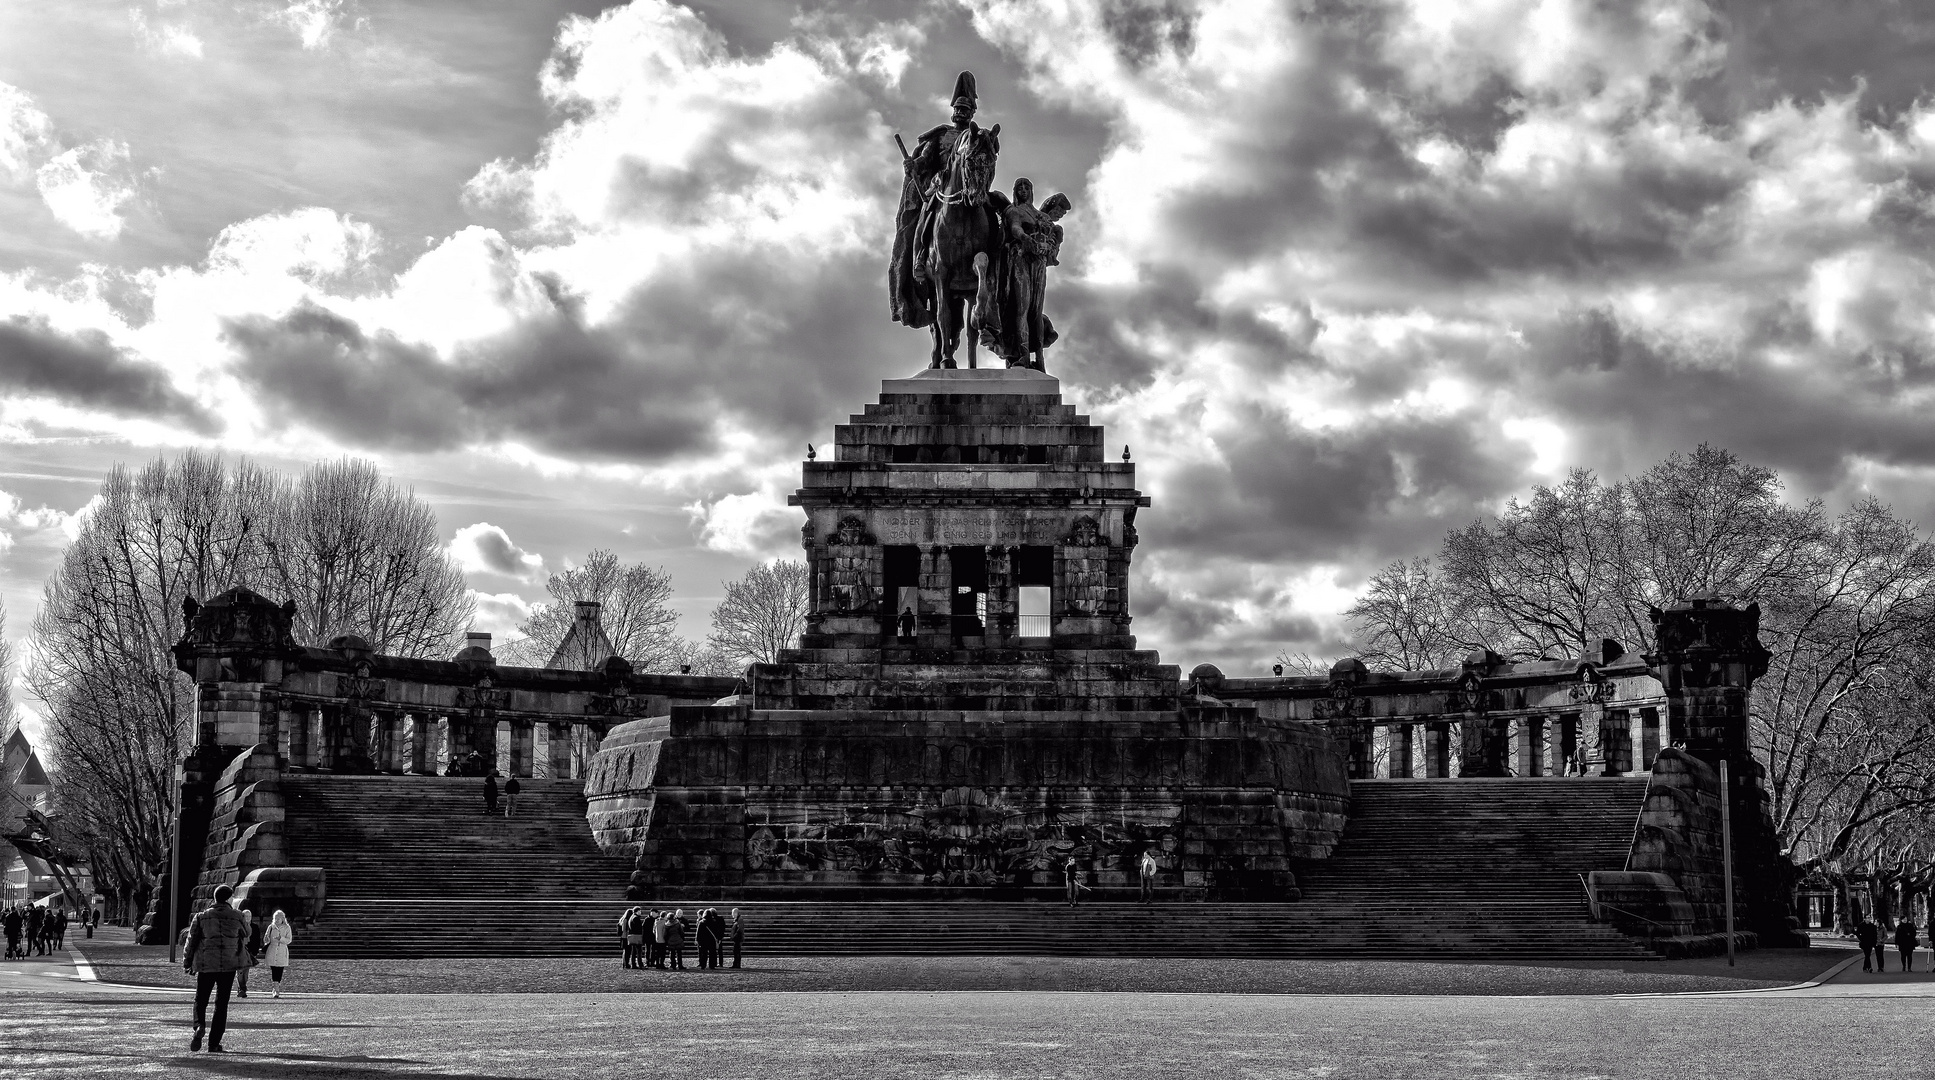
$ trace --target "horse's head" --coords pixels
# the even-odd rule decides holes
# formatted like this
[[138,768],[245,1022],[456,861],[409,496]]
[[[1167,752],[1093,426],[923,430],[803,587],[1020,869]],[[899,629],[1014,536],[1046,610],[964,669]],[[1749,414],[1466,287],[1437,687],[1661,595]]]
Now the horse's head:
[[977,204],[983,199],[993,179],[999,148],[999,134],[1000,124],[985,130],[969,129],[955,144],[949,167],[956,190],[966,191]]

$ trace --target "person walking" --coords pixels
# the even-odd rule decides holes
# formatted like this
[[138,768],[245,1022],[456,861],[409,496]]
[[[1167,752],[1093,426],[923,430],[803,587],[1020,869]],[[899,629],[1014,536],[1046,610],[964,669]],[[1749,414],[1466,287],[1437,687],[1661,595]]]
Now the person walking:
[[485,808],[484,812],[488,815],[494,815],[498,812],[499,792],[495,771],[493,770],[486,775],[483,793]]
[[42,937],[43,921],[45,917],[45,909],[37,905],[29,907],[27,914],[26,936],[29,955],[40,955],[44,950],[44,943]]
[[1065,879],[1066,897],[1068,906],[1072,908],[1077,906],[1079,901],[1079,893],[1083,886],[1080,881],[1080,867],[1074,856],[1070,855],[1065,861],[1063,869]]
[[670,917],[667,939],[667,945],[669,956],[669,966],[674,969],[684,969],[684,947],[687,927],[682,909],[676,909]]
[[[234,890],[226,884],[216,887],[211,906],[195,915],[188,930],[183,968],[197,976],[193,1015],[194,1025],[190,1051],[201,1049],[206,1028],[209,1052],[224,1052],[222,1041],[226,1026],[228,1006],[236,971],[247,966],[247,926],[240,913],[228,904]],[[211,992],[216,996],[212,1026],[207,1024],[207,1009]]]
[[7,944],[5,958],[9,960],[22,958],[22,938],[25,927],[25,921],[19,907],[9,907],[0,918],[0,929],[3,929]]
[[504,814],[506,818],[512,816],[517,795],[522,788],[516,775],[508,777],[503,789],[504,799]]
[[240,912],[248,928],[247,945],[248,963],[237,972],[235,997],[248,998],[248,977],[250,969],[259,962],[263,928],[256,923],[252,911],[242,908]]
[[1159,868],[1152,849],[1145,849],[1140,858],[1138,866],[1139,872],[1139,897],[1142,904],[1152,903],[1155,881]]
[[1911,919],[1904,917],[1898,924],[1894,932],[1894,940],[1901,958],[1901,970],[1905,972],[1912,971],[1912,964],[1917,942],[1917,928]]
[[64,937],[69,917],[64,909],[54,914],[51,936],[54,950],[58,951],[64,949]]
[[744,936],[744,923],[740,909],[734,908],[731,912],[730,930],[733,952],[732,968],[737,969],[741,968],[741,959]]
[[1857,942],[1861,951],[1864,972],[1872,972],[1880,970],[1882,955],[1879,926],[1871,919],[1864,915],[1856,930]]
[[277,909],[273,913],[270,923],[261,940],[261,961],[270,967],[272,982],[272,998],[280,998],[284,974],[290,963],[289,947],[293,940],[293,930],[283,910]]

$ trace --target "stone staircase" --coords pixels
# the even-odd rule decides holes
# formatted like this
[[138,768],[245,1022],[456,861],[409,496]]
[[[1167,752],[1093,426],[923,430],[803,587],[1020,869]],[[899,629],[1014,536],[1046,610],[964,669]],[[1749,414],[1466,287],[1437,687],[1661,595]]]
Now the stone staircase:
[[621,896],[631,868],[628,860],[605,857],[593,840],[586,822],[581,780],[521,779],[514,817],[484,815],[481,778],[285,773],[285,832],[291,864],[326,868],[329,908],[340,901],[405,900],[519,901],[612,898]]
[[[1299,869],[1305,900],[1286,904],[1132,902],[1132,897],[1105,895],[1076,909],[1044,901],[913,900],[880,902],[660,901],[652,906],[740,908],[747,919],[747,955],[1000,955],[1271,958],[1456,959],[1651,958],[1638,942],[1587,921],[1579,872],[1621,867],[1644,790],[1644,778],[1354,781],[1352,818],[1334,857]],[[485,818],[476,778],[294,776],[285,779],[292,862],[329,868],[329,898],[323,921],[301,931],[294,952],[309,957],[571,956],[616,953],[615,931],[628,864],[602,855],[591,841],[576,781],[526,781],[517,818]]]

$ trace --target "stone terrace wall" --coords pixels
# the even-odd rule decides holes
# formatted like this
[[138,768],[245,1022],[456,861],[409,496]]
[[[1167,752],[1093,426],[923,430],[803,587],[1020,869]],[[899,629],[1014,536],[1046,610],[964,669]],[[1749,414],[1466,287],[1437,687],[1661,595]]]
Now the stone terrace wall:
[[1048,885],[1061,859],[1073,854],[1100,886],[1127,886],[1142,850],[1154,849],[1167,872],[1204,893],[1284,896],[1293,887],[1289,859],[1327,855],[1342,831],[1348,795],[1341,752],[1326,732],[1265,724],[1244,708],[1117,714],[772,711],[724,706],[683,710],[613,729],[586,783],[592,828],[606,851],[636,855],[640,890],[949,888],[1007,891]]

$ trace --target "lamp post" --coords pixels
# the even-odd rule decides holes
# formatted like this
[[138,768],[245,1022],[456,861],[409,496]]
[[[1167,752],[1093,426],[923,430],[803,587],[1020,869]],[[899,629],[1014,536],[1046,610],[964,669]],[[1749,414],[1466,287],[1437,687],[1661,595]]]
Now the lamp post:
[[1719,771],[1721,794],[1725,920],[1728,962],[1730,967],[1735,966],[1735,919],[1731,839],[1730,786],[1728,764],[1723,758],[1719,763]]

